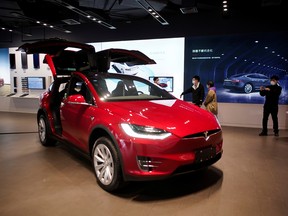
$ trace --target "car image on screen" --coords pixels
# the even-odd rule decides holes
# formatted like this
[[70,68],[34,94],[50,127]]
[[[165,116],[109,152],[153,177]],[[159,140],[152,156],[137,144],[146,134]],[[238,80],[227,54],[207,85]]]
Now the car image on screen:
[[[31,43],[24,44],[17,49],[29,54],[36,53],[46,53],[44,62],[49,65],[54,79],[48,90],[41,94],[37,118],[39,141],[44,146],[52,146],[56,144],[65,144],[72,149],[76,149],[88,158],[93,167],[97,183],[102,189],[111,192],[120,188],[130,181],[159,180],[205,168],[215,163],[221,158],[223,151],[222,147],[223,143],[222,129],[217,119],[213,114],[190,103],[178,99],[165,90],[146,79],[136,76],[117,73],[108,73],[110,62],[128,63],[137,65],[152,64],[156,62],[137,50],[111,49],[96,52],[93,46],[80,43],[57,39],[52,39]],[[69,47],[78,49],[68,49]]]
[[248,73],[246,74],[242,73],[244,74],[239,74],[233,75],[230,77],[224,80],[223,87],[227,89],[238,90],[248,94],[254,91],[260,90],[261,85],[262,86],[265,86],[270,84],[270,80],[267,76],[260,73]]

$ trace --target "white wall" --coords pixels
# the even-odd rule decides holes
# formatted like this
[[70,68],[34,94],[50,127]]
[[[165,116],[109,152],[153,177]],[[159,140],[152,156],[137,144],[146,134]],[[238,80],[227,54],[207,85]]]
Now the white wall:
[[[23,69],[21,63],[21,53],[20,51],[16,51],[17,48],[13,47],[15,48],[9,48],[9,53],[14,53],[16,58],[16,69],[10,69],[10,73],[11,93],[15,92],[14,91],[14,77],[17,77],[17,95],[19,96],[24,93],[22,89],[21,80],[22,77],[45,77],[46,83],[46,89],[48,88],[52,81],[52,75],[50,69],[47,64],[44,64],[43,61],[45,54],[40,54],[39,58],[40,60],[40,68],[36,70],[33,66],[33,55],[28,53],[27,58],[28,69]],[[32,89],[28,90],[30,95],[34,95],[36,97],[42,92],[45,90],[30,90]]]
[[[229,103],[218,103],[219,112],[218,116],[220,123],[224,126],[232,126],[247,127],[260,128],[262,127],[263,105],[264,104],[249,104]],[[279,123],[279,128],[282,129],[288,129],[288,105],[279,105],[278,119]],[[268,127],[272,129],[272,119],[270,115],[268,122]]]
[[9,97],[0,97],[1,102],[0,103],[0,111],[11,112],[30,113],[37,113],[37,112],[39,105],[39,98],[33,98]]

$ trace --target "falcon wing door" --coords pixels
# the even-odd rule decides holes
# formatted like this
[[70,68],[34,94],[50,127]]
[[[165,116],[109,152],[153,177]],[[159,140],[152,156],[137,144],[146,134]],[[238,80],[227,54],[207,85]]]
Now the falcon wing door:
[[52,72],[53,77],[55,78],[59,75],[71,75],[71,72],[78,70],[78,65],[79,61],[85,59],[87,65],[89,64],[88,60],[88,56],[94,55],[95,51],[94,46],[86,44],[75,42],[68,41],[60,39],[47,39],[49,40],[44,40],[33,43],[26,43],[21,46],[16,50],[24,52],[28,54],[39,53],[46,54],[45,58],[44,58],[43,62],[48,64]]
[[141,65],[152,64],[156,64],[156,62],[152,59],[151,59],[143,53],[139,51],[135,50],[117,49],[108,49],[106,50],[100,51],[95,54],[96,55],[97,63],[97,67],[99,72],[108,72],[110,65],[111,62],[119,63],[128,65],[129,66]]

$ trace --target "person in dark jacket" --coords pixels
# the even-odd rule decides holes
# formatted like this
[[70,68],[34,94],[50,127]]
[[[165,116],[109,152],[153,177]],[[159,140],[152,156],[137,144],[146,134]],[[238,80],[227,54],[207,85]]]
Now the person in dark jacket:
[[197,75],[195,75],[192,79],[192,83],[193,85],[189,88],[185,90],[185,91],[181,93],[180,98],[185,94],[190,93],[192,93],[192,103],[200,107],[202,105],[204,98],[205,94],[204,87],[200,82],[200,77]]
[[270,81],[271,85],[265,87],[261,86],[260,89],[260,94],[261,96],[265,96],[265,100],[263,112],[262,126],[262,130],[259,136],[267,136],[267,128],[268,118],[271,113],[273,124],[274,135],[279,137],[278,120],[278,107],[279,97],[281,93],[282,89],[278,82],[279,81],[279,77],[275,75],[274,75],[270,77]]

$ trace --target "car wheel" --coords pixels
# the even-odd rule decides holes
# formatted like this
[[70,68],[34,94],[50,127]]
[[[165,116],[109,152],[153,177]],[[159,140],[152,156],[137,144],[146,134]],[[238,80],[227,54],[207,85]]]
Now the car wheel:
[[247,93],[247,94],[252,92],[253,91],[253,87],[252,84],[248,83],[247,82],[244,86],[244,92]]
[[42,114],[39,118],[38,123],[38,133],[40,141],[43,146],[51,146],[55,145],[56,141],[57,140],[52,139],[50,134],[50,130],[46,117],[43,115]]
[[97,181],[101,188],[105,189],[104,190],[112,192],[120,188],[123,184],[123,179],[121,173],[121,169],[120,160],[116,149],[112,142],[109,138],[105,137],[100,137],[95,141],[92,154],[93,158],[93,163],[96,177]]

